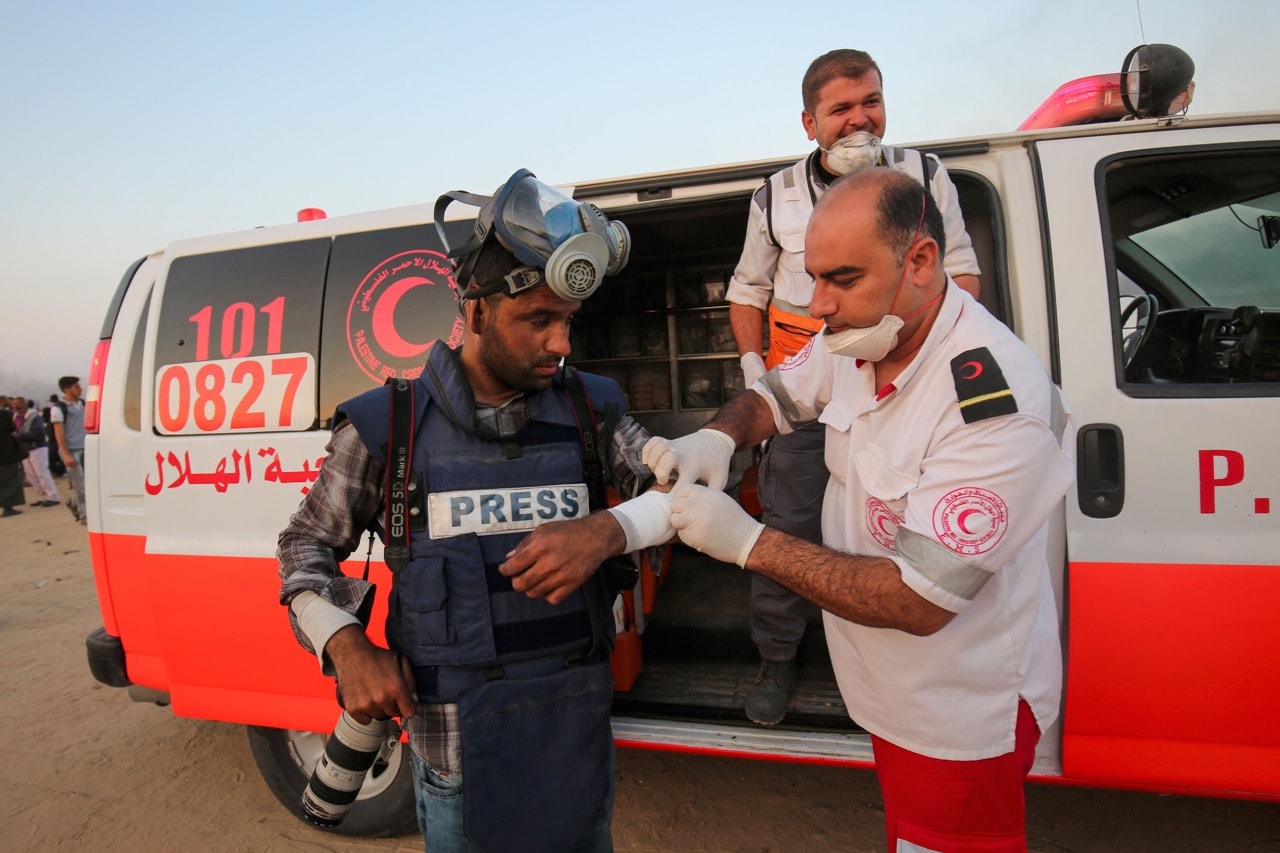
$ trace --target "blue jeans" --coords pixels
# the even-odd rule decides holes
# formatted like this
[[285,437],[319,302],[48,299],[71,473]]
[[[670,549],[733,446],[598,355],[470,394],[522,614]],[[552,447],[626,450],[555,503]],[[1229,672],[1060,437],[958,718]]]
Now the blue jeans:
[[[472,842],[464,835],[463,774],[461,770],[444,774],[411,751],[418,822],[429,853],[462,853],[482,850]],[[582,848],[585,853],[612,853],[611,821],[613,804],[611,798],[605,813],[595,828],[593,838],[589,845]]]

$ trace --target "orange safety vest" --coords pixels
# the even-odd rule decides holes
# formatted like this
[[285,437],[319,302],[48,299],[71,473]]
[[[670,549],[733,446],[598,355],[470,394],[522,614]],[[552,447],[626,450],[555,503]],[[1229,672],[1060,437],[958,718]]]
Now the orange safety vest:
[[770,336],[769,347],[765,361],[766,369],[771,369],[781,363],[804,347],[808,342],[823,326],[823,321],[804,315],[795,314],[784,310],[771,303],[769,307],[769,320]]

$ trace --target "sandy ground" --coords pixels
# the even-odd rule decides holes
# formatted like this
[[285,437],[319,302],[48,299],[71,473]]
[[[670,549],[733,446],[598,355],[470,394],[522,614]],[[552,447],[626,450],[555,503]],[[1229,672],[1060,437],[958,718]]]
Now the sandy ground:
[[[0,520],[5,557],[0,578],[0,658],[4,663],[0,710],[10,748],[0,766],[0,789],[8,817],[0,824],[0,851],[167,851],[422,850],[414,837],[363,841],[328,835],[305,825],[279,805],[257,773],[241,726],[177,718],[166,708],[131,702],[125,692],[93,681],[86,666],[84,637],[100,623],[85,532],[63,507],[25,507],[21,516]],[[619,851],[883,851],[881,801],[871,772],[864,771],[623,750],[619,753],[615,840]],[[1280,851],[1280,805],[1032,785],[1028,790],[1031,851]]]

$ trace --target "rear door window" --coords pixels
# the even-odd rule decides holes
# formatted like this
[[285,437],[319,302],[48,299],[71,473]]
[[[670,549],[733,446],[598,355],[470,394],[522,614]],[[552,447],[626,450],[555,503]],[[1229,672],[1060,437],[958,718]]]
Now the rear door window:
[[330,240],[317,239],[179,257],[171,263],[163,298],[155,356],[155,431],[167,435],[180,435],[307,430],[315,427],[321,296]]

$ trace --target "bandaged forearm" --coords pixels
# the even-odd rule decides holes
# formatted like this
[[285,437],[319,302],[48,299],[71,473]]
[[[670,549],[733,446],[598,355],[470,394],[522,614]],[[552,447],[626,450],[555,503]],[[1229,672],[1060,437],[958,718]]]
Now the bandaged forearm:
[[607,511],[614,516],[622,528],[626,537],[624,554],[665,543],[676,534],[670,522],[670,494],[651,490]]
[[327,674],[333,674],[327,665],[323,652],[329,640],[337,631],[350,625],[360,625],[359,618],[337,607],[312,590],[305,590],[295,595],[289,605],[301,632],[310,642],[321,663],[322,669]]

